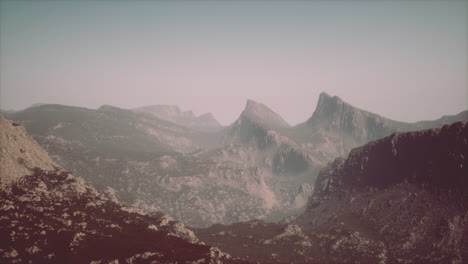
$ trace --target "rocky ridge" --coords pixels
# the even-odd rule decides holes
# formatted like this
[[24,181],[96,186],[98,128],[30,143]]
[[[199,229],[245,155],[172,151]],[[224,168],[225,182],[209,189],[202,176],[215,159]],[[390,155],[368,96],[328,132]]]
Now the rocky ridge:
[[81,178],[73,175],[55,166],[48,157],[46,152],[40,148],[34,140],[26,134],[24,129],[0,116],[0,147],[2,151],[0,203],[0,261],[7,263],[246,263],[200,242],[194,233],[183,225],[160,213],[150,216],[116,203],[112,191],[105,195],[98,192]]

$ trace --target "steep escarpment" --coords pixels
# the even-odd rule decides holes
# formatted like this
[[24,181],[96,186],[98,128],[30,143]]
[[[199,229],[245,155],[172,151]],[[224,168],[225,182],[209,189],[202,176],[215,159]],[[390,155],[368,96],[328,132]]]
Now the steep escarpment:
[[468,259],[468,253],[465,246],[468,238],[468,162],[466,158],[468,154],[468,123],[455,123],[438,129],[396,134],[352,150],[346,160],[338,159],[322,170],[317,180],[314,193],[305,213],[296,221],[307,230],[327,230],[340,225],[351,233],[357,232],[376,245],[383,243],[384,247],[379,251],[384,252],[389,262],[404,263],[431,263],[450,262],[461,263]]

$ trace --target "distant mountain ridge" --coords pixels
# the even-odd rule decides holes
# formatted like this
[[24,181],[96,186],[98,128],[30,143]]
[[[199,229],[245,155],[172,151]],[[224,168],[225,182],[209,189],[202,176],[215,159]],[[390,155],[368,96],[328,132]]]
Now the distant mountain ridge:
[[182,111],[178,106],[172,105],[153,105],[149,106],[145,106],[132,109],[131,110],[135,112],[145,113],[150,114],[160,119],[168,121],[184,126],[200,130],[209,131],[216,131],[222,128],[221,124],[215,119],[212,113],[208,113],[201,115],[197,117],[192,111]]

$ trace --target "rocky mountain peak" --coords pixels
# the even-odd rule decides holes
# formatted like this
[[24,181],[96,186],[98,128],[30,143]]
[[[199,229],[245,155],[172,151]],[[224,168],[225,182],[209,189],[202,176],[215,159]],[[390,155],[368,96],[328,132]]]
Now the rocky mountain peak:
[[311,118],[306,122],[313,125],[318,122],[327,120],[330,121],[335,118],[339,117],[340,114],[344,112],[344,110],[355,110],[355,108],[347,103],[337,96],[331,96],[325,92],[322,92],[319,97],[319,99],[315,110]]
[[263,104],[250,99],[247,99],[246,106],[241,115],[241,118],[246,118],[253,122],[258,124],[266,128],[286,128],[290,126],[282,117],[269,108]]
[[221,124],[215,119],[214,115],[210,112],[208,113],[206,113],[198,117],[197,119],[200,123],[201,126],[217,128],[221,128]]

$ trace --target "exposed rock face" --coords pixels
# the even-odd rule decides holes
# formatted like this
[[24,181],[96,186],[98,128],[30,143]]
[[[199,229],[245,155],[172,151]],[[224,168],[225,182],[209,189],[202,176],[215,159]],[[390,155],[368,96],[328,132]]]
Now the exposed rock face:
[[75,174],[81,175],[101,191],[111,188],[118,200],[125,204],[135,206],[147,212],[162,211],[190,226],[204,227],[217,223],[226,224],[254,219],[277,220],[302,211],[312,191],[316,176],[321,168],[337,157],[347,155],[349,150],[375,138],[386,136],[400,129],[412,129],[464,118],[464,115],[446,117],[434,123],[425,122],[414,125],[389,120],[353,107],[337,98],[322,94],[315,112],[310,121],[292,128],[277,114],[262,104],[249,100],[244,110],[232,125],[218,132],[199,131],[156,118],[152,115],[108,106],[104,106],[97,110],[55,105],[43,105],[10,114],[8,117],[24,125],[35,139],[48,151],[55,162]]
[[242,118],[248,119],[255,123],[256,123],[265,128],[270,129],[286,128],[290,126],[282,117],[263,104],[249,99],[246,104],[245,108],[241,115]]
[[205,229],[194,230],[201,240],[213,244],[225,251],[256,261],[278,263],[463,263],[468,261],[468,250],[465,246],[468,242],[468,159],[468,123],[455,123],[442,128],[397,134],[373,142],[351,151],[347,159],[337,159],[322,170],[317,180],[314,193],[305,212],[296,218],[288,219],[283,224],[276,224],[254,221],[226,226],[218,225]]
[[403,263],[462,263],[468,260],[468,252],[465,247],[468,237],[468,159],[468,123],[456,123],[442,128],[393,135],[353,150],[346,160],[336,160],[321,172],[316,183],[316,190],[305,213],[298,221],[308,230],[330,228],[341,223],[351,232],[359,232],[376,245],[383,243],[382,254],[384,253],[388,262]]
[[55,165],[46,152],[29,136],[24,128],[0,115],[0,126],[2,130],[0,134],[0,189],[3,190],[7,189],[10,184],[21,177],[30,174],[34,168],[39,167],[43,168],[45,170],[54,170]]
[[192,111],[181,111],[178,106],[166,105],[153,105],[151,106],[147,106],[131,109],[136,112],[145,113],[150,114],[160,119],[172,122],[180,125],[198,130],[207,131],[218,131],[223,128],[210,112],[197,117]]
[[[0,116],[0,145],[2,149],[2,169],[4,164],[8,164],[8,170],[2,170],[1,178],[3,184],[0,194],[0,263],[179,263],[245,263],[221,252],[217,249],[200,243],[194,233],[183,225],[161,214],[149,216],[118,204],[85,183],[82,179],[53,166],[46,153],[19,127]],[[22,160],[16,159],[18,146],[32,154],[24,156]]]

